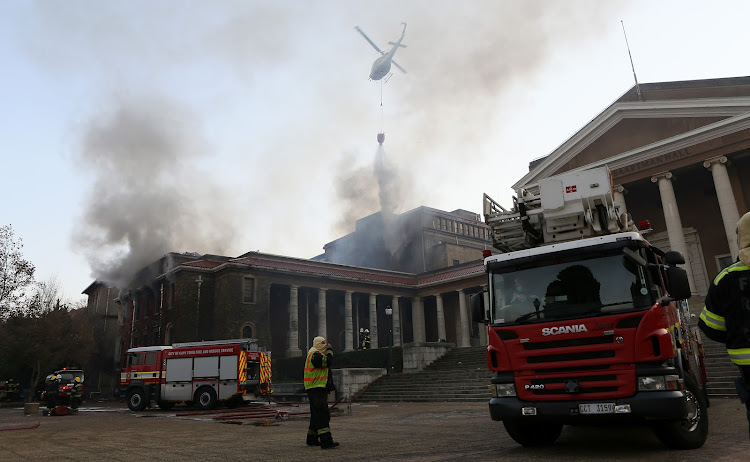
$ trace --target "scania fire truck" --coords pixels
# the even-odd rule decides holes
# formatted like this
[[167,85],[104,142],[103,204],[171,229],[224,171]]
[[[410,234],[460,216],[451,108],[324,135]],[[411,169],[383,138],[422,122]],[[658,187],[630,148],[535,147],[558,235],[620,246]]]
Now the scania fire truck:
[[489,277],[488,292],[471,296],[472,321],[487,323],[488,337],[487,360],[492,372],[490,414],[493,420],[502,421],[509,435],[520,445],[531,446],[551,444],[558,438],[564,425],[601,425],[625,423],[649,423],[660,440],[668,447],[686,449],[702,447],[708,432],[706,377],[699,333],[687,323],[690,317],[687,299],[692,295],[686,271],[676,266],[686,262],[680,252],[660,250],[650,244],[628,214],[619,214],[619,205],[614,202],[611,175],[606,167],[570,173],[541,180],[535,190],[518,190],[512,207],[508,211],[485,194],[483,211],[497,254],[485,251],[484,265]]
[[262,395],[271,392],[271,368],[270,353],[259,348],[255,339],[237,339],[173,344],[169,346],[154,346],[130,348],[124,356],[120,379],[120,388],[125,391],[128,407],[133,411],[141,411],[155,401],[159,407],[165,410],[171,409],[176,403],[183,402],[195,403],[198,408],[206,410],[211,409],[220,401],[232,405],[257,399]]

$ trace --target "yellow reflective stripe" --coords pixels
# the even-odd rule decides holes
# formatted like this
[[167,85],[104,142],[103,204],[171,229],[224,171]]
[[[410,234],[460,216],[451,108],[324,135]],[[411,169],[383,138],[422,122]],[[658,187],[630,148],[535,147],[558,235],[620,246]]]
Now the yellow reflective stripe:
[[739,349],[726,349],[729,355],[731,360],[736,364],[741,365],[750,365],[750,348],[743,348]]
[[709,311],[705,306],[699,317],[707,326],[715,330],[720,331],[726,331],[726,325],[725,318],[714,313]]
[[271,376],[272,378],[271,369],[271,360],[267,353],[261,352],[260,358],[261,368],[261,383],[267,383],[269,392],[271,387]]
[[322,435],[326,433],[330,433],[330,427],[324,427],[326,428],[322,428],[317,431],[318,436]]
[[312,357],[315,352],[309,352],[305,361],[304,376],[304,381],[305,389],[320,387],[324,387],[327,381],[328,375],[328,370],[325,366],[326,360],[325,362],[326,355],[323,356],[324,360],[322,368],[314,368],[312,364]]
[[718,285],[719,281],[725,276],[731,272],[737,271],[741,271],[750,270],[750,267],[739,261],[722,270],[716,277],[713,282],[714,285]]

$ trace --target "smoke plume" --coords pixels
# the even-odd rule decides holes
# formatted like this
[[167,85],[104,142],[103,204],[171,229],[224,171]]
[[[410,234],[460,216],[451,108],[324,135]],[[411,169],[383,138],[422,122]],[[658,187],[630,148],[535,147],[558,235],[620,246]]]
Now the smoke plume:
[[151,97],[117,102],[111,109],[95,115],[83,126],[79,161],[93,173],[93,186],[84,207],[84,216],[73,238],[75,244],[87,257],[94,277],[125,288],[135,273],[169,252],[178,251],[225,254],[232,246],[234,235],[231,206],[225,193],[196,168],[197,161],[206,154],[207,147],[198,134],[200,129],[183,108],[157,98]]

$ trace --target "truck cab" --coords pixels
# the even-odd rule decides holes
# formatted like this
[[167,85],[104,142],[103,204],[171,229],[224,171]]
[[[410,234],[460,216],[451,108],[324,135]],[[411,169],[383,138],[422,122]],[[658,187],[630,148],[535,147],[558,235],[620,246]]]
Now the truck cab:
[[[538,205],[499,211],[486,203],[485,216],[501,253],[486,256],[484,263],[488,276],[489,306],[485,306],[483,293],[471,297],[473,321],[487,323],[489,344],[487,350],[488,368],[494,372],[490,387],[493,397],[489,404],[492,420],[502,421],[511,438],[523,445],[552,444],[566,424],[642,423],[652,425],[657,436],[670,448],[699,448],[706,439],[708,426],[705,370],[698,332],[689,326],[689,312],[686,300],[691,295],[683,257],[677,252],[664,252],[654,247],[624,218],[618,217],[617,207],[604,192],[571,199],[575,206],[567,207],[564,200],[546,200],[526,194],[526,202]],[[555,182],[562,191],[581,191],[581,185],[608,184],[602,171],[586,176],[555,178]],[[543,203],[557,206],[548,221]]]

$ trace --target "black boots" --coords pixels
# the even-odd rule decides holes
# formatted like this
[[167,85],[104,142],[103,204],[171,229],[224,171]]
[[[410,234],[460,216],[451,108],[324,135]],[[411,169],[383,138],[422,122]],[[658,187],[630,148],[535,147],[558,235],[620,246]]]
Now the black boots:
[[317,434],[310,434],[308,433],[306,441],[307,446],[320,446],[320,442],[318,438]]
[[336,447],[339,446],[339,443],[333,441],[332,437],[330,432],[326,433],[325,433],[320,436],[320,443],[321,449],[331,449]]

